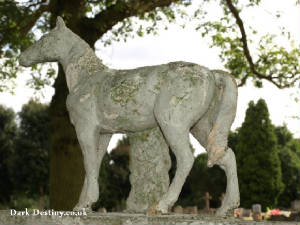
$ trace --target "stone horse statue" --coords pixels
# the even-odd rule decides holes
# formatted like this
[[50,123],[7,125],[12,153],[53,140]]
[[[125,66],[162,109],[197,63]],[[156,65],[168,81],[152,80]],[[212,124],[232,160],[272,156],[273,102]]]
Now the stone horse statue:
[[74,126],[82,150],[86,175],[79,201],[73,210],[88,209],[99,198],[98,182],[99,168],[112,134],[136,132],[159,127],[171,149],[175,153],[177,164],[177,170],[174,178],[167,191],[160,200],[151,207],[154,213],[167,213],[177,200],[183,185],[193,165],[194,157],[189,146],[189,131],[206,148],[209,157],[208,166],[218,165],[225,171],[227,178],[227,189],[222,205],[217,211],[216,215],[224,215],[230,210],[239,206],[239,192],[235,156],[232,150],[227,147],[227,138],[233,121],[235,117],[237,101],[237,86],[234,78],[224,71],[211,70],[193,63],[181,62],[174,62],[162,65],[143,67],[130,70],[118,70],[110,69],[103,65],[88,44],[66,27],[62,18],[58,17],[55,28],[21,54],[19,63],[24,66],[32,66],[37,63],[58,61],[63,66],[69,91],[66,103],[71,121]]

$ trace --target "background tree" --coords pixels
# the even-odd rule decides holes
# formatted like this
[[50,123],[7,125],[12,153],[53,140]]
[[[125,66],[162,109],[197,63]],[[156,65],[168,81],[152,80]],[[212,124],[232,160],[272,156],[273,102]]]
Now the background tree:
[[288,130],[286,125],[275,127],[275,132],[277,137],[277,141],[279,150],[279,156],[281,163],[282,181],[285,185],[285,187],[278,199],[278,206],[289,208],[292,201],[300,198],[300,189],[299,185],[300,181],[300,164],[299,151],[300,149],[299,144],[299,140],[294,140],[292,133]]
[[13,163],[13,167],[14,191],[18,194],[26,194],[26,197],[39,198],[39,208],[44,209],[44,196],[49,194],[49,152],[50,148],[49,141],[49,127],[50,119],[48,111],[49,106],[37,102],[31,99],[25,106],[24,104],[20,113],[19,112],[20,122],[20,127],[16,141],[16,145]]
[[207,163],[208,157],[206,153],[203,153],[198,155],[195,159],[192,169],[184,185],[178,200],[176,204],[184,206],[196,206],[201,209],[205,207],[205,193],[208,192],[213,197],[210,201],[211,205],[209,205],[213,208],[220,207],[221,203],[220,198],[226,190],[226,177],[224,171],[217,166],[210,168],[207,167]]
[[[92,47],[106,33],[110,30],[110,35],[104,41],[116,40],[130,36],[135,32],[138,36],[157,31],[157,22],[175,21],[175,17],[184,15],[183,8],[194,1],[188,0],[183,1],[175,0],[131,0],[127,1],[121,0],[114,1],[110,0],[97,1],[87,0],[52,0],[48,1],[42,0],[29,0],[19,4],[13,1],[1,1],[0,6],[0,62],[1,66],[0,77],[3,81],[0,86],[0,90],[6,90],[9,86],[8,82],[22,69],[18,67],[17,58],[22,50],[29,46],[35,39],[34,32],[43,33],[54,27],[56,16],[62,16],[68,27],[84,39]],[[263,38],[258,49],[258,56],[256,62],[252,58],[244,22],[239,14],[250,7],[259,6],[261,0],[248,0],[244,6],[240,1],[224,0],[220,2],[224,15],[219,22],[205,22],[206,11],[198,10],[192,14],[203,21],[199,27],[204,36],[209,35],[212,39],[213,44],[221,48],[221,57],[224,61],[226,68],[240,81],[239,86],[243,85],[249,77],[253,78],[257,86],[261,86],[261,79],[268,80],[280,88],[293,86],[299,78],[298,50],[287,51],[279,46],[274,46],[271,37]],[[50,180],[50,196],[51,208],[69,210],[76,204],[82,186],[84,173],[81,153],[74,130],[70,123],[65,105],[65,100],[68,92],[63,72],[60,66],[54,83],[55,93],[50,106],[51,124]],[[32,83],[40,89],[44,84],[51,84],[55,74],[54,70],[50,67],[47,73],[42,73],[41,66],[34,66],[32,73]],[[135,26],[138,18],[148,22],[147,26]],[[201,5],[211,1],[200,1]]]
[[245,120],[239,130],[239,135],[235,150],[237,161],[238,175],[240,187],[241,203],[242,207],[250,208],[252,205],[259,202],[264,210],[268,207],[276,206],[278,198],[284,187],[282,181],[281,166],[278,154],[278,150],[274,128],[269,118],[269,114],[267,106],[264,100],[261,99],[255,104],[252,100],[249,104],[246,114]]
[[10,200],[12,193],[13,187],[13,183],[11,177],[12,157],[14,153],[14,141],[16,136],[17,130],[17,126],[15,122],[15,114],[13,110],[0,105],[0,178],[1,182],[0,183],[0,204],[7,205]]
[[100,207],[105,207],[109,211],[121,211],[125,209],[126,200],[129,194],[130,189],[129,174],[129,152],[130,146],[128,137],[123,137],[123,139],[119,141],[117,145],[110,153],[106,154],[103,160],[101,167],[99,178],[99,188],[100,196],[98,201],[94,204],[93,209],[96,210]]

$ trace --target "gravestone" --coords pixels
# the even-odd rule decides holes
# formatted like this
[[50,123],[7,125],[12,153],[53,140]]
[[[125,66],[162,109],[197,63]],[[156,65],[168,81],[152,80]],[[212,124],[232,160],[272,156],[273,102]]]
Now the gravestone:
[[291,209],[295,211],[300,211],[300,200],[295,200],[291,202]]
[[130,146],[129,157],[130,161],[129,162],[130,176],[131,190],[128,198],[126,202],[126,210],[129,212],[146,212],[153,204],[161,199],[162,195],[167,192],[169,185],[169,176],[168,172],[171,166],[171,162],[168,145],[167,145],[159,128],[154,128],[154,129],[133,133],[129,135]]
[[205,195],[205,202],[206,204],[205,209],[208,213],[210,210],[210,201],[212,198],[212,196],[210,196],[209,192],[206,192]]
[[242,211],[242,217],[251,217],[252,213],[251,214],[251,209],[247,209],[243,208]]
[[188,206],[183,208],[183,213],[188,214],[198,214],[198,210],[197,206]]
[[220,204],[221,205],[222,205],[225,195],[225,193],[222,193],[220,197],[219,196]]
[[97,211],[101,213],[107,213],[107,212],[106,208],[102,207],[103,208],[99,208]]
[[182,206],[178,205],[174,207],[174,210],[173,208],[174,213],[178,214],[182,214],[183,213],[183,209]]
[[262,219],[261,210],[261,205],[259,204],[253,204],[252,207],[252,216],[254,220],[260,220]]

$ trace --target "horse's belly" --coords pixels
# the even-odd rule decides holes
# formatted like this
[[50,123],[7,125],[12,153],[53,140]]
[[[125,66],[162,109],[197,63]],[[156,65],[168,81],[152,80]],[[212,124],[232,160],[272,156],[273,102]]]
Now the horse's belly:
[[101,120],[100,124],[101,130],[111,133],[120,132],[131,132],[142,131],[146,129],[152,128],[156,126],[156,123],[153,112],[153,109],[149,107],[147,112],[145,108],[142,109],[137,107],[129,107],[125,108],[119,107],[110,107],[100,111],[102,111]]
[[117,133],[117,132],[121,133],[134,132],[141,131],[152,128],[156,126],[157,126],[154,117],[150,115],[148,116],[140,116],[135,115],[135,112],[132,112],[132,115],[125,114],[124,112],[120,113],[114,113],[110,114],[110,113],[103,112],[104,120],[101,121],[101,125],[100,126],[101,132],[108,133]]
[[100,125],[102,131],[112,132],[130,132],[141,131],[147,129],[152,128],[156,126],[156,121],[154,115],[154,107],[156,94],[152,93],[147,93],[143,92],[137,92],[134,97],[127,100],[123,100],[117,101],[113,98],[111,94],[106,97],[100,105],[99,116],[101,119]]

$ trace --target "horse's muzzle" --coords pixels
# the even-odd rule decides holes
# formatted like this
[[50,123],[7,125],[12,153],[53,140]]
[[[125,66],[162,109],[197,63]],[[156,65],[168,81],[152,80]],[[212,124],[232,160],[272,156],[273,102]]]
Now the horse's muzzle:
[[19,61],[19,63],[21,66],[28,67],[30,66],[30,63],[27,62],[29,61],[25,59],[27,58],[25,54],[22,53],[20,56]]

